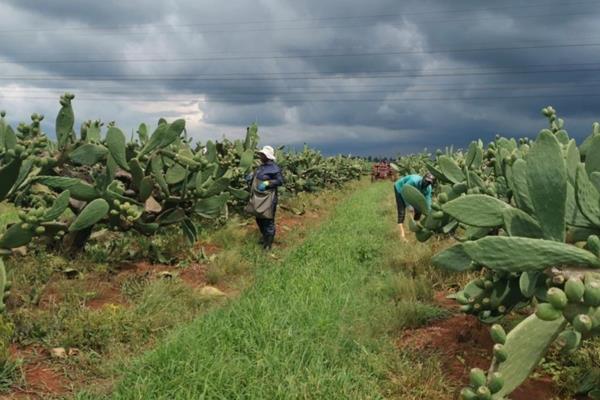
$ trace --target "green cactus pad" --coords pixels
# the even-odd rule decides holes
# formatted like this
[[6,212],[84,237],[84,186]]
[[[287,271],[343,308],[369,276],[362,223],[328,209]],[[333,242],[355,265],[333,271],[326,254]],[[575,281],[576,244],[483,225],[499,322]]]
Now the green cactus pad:
[[408,226],[410,231],[414,233],[415,233],[423,229],[422,225],[421,225],[411,217],[413,216],[409,215],[408,218]]
[[600,192],[600,172],[594,172],[590,174],[590,182],[595,186],[597,191]]
[[90,143],[86,143],[78,147],[73,151],[69,153],[69,157],[75,164],[84,165],[93,165],[97,163],[106,157],[108,150],[103,146]]
[[63,148],[67,144],[70,139],[74,124],[74,113],[69,99],[67,104],[62,106],[57,116],[56,121],[55,130],[56,128],[56,135],[58,142],[59,148]]
[[169,145],[179,138],[180,138],[185,128],[185,119],[178,119],[169,124],[166,133],[163,137],[160,143],[160,147],[163,148]]
[[249,127],[248,127],[244,143],[244,149],[247,150],[254,150],[256,147],[258,143],[258,126],[255,124],[253,124]]
[[8,228],[0,238],[0,248],[9,249],[18,247],[23,246],[27,244],[32,240],[33,236],[33,231],[30,229],[24,229],[20,223],[17,223]]
[[185,218],[181,223],[181,227],[183,232],[187,239],[189,244],[192,245],[198,240],[198,236],[199,232],[197,227],[190,218]]
[[206,144],[206,155],[205,153],[206,158],[209,163],[216,163],[217,161],[217,151],[216,146],[214,142],[209,140]]
[[207,218],[215,218],[219,216],[227,203],[229,197],[229,193],[222,193],[222,194],[197,201],[193,211],[198,215]]
[[536,217],[540,224],[546,239],[564,242],[565,236],[565,222],[567,191],[567,172],[561,146],[552,132],[546,130],[541,132],[528,155],[527,162],[527,182],[531,199]]
[[141,183],[141,182],[144,177],[144,171],[139,160],[135,159],[131,159],[129,162],[129,170],[132,176],[132,181],[134,188],[138,189],[139,190]]
[[464,224],[477,227],[495,227],[500,226],[504,223],[503,214],[505,210],[510,209],[510,207],[507,203],[493,197],[485,195],[469,195],[463,196],[444,204],[442,207],[443,211]]
[[227,190],[231,193],[233,197],[239,200],[246,200],[248,199],[250,195],[248,191],[244,189],[240,189],[229,186]]
[[88,128],[85,137],[85,141],[88,142],[92,142],[97,143],[101,141],[101,130],[100,123],[92,123]]
[[137,221],[136,221],[134,226],[136,230],[145,235],[151,235],[155,234],[158,230],[160,226],[158,223],[144,223]]
[[129,171],[129,165],[127,161],[126,152],[126,140],[125,136],[121,130],[115,127],[110,127],[108,130],[105,141],[109,151],[111,155],[119,167],[125,170]]
[[188,173],[188,169],[176,162],[172,167],[168,168],[165,177],[167,184],[172,185],[182,182],[186,177]]
[[221,192],[226,191],[229,185],[230,181],[228,178],[221,177],[212,182],[210,186],[206,188],[206,192],[203,195],[203,197],[209,197],[220,194]]
[[545,279],[544,275],[538,271],[525,271],[520,276],[519,283],[520,290],[524,297],[530,298],[534,296],[539,285],[541,280]]
[[503,399],[518,387],[530,374],[537,366],[549,347],[563,330],[566,325],[566,321],[562,317],[554,321],[549,322],[541,320],[534,315],[531,315],[508,333],[506,343],[504,347],[508,354],[508,359],[500,365],[497,372],[501,373],[504,379],[504,383],[503,388],[493,395],[493,400],[499,400]]
[[576,188],[576,198],[579,209],[584,216],[596,227],[600,228],[600,194],[596,189],[589,179],[587,174],[583,165],[579,165],[577,170],[575,190]]
[[89,203],[81,212],[71,224],[69,227],[69,232],[79,231],[89,227],[95,224],[104,218],[108,213],[110,207],[107,201],[101,198],[98,198]]
[[471,263],[471,257],[466,253],[462,244],[457,244],[437,254],[432,258],[432,262],[436,267],[458,272],[466,271],[472,268]]
[[151,195],[154,188],[155,183],[154,179],[150,176],[146,176],[141,180],[139,188],[139,194],[138,199],[143,202],[145,202],[150,196]]
[[569,182],[573,185],[575,185],[577,169],[581,162],[581,156],[577,147],[575,140],[571,140],[567,148],[566,157],[566,163]]
[[174,208],[167,210],[158,216],[156,222],[160,224],[161,226],[168,225],[176,224],[182,222],[186,217],[185,211],[180,208]]
[[498,271],[516,272],[542,270],[549,267],[564,265],[600,268],[600,259],[588,251],[579,248],[575,246],[548,240],[516,237],[489,236],[482,239],[463,243],[465,252],[477,263]]
[[533,204],[529,192],[529,188],[527,182],[527,162],[522,159],[517,159],[512,166],[512,189],[515,201],[519,209],[523,210],[529,214],[533,214]]
[[504,227],[507,233],[511,236],[534,238],[543,238],[543,233],[539,224],[533,217],[521,210],[516,208],[510,208],[505,210],[503,214],[504,222]]
[[431,174],[435,176],[438,181],[442,182],[450,182],[446,177],[433,163],[427,161],[426,160],[425,165]]
[[159,147],[162,141],[163,141],[163,137],[167,134],[167,128],[168,128],[167,124],[159,124],[157,128],[141,150],[140,151],[137,157],[138,159],[150,153]]
[[13,187],[13,186],[17,181],[19,176],[19,172],[21,168],[21,161],[18,157],[11,162],[0,169],[0,201],[4,200]]
[[5,298],[10,285],[8,284],[7,279],[5,266],[3,261],[1,257],[0,259],[0,310],[3,312],[5,309],[4,300]]
[[441,171],[447,179],[453,183],[458,183],[463,182],[466,178],[463,172],[453,159],[447,156],[443,155],[438,158],[438,163]]
[[404,185],[402,189],[402,196],[405,201],[410,205],[414,207],[417,211],[423,214],[428,214],[429,211],[426,200],[422,193],[417,189],[411,185]]
[[415,233],[415,235],[416,239],[420,242],[425,242],[430,239],[433,235],[433,231],[432,231],[428,229],[424,228]]
[[69,190],[72,197],[78,200],[85,201],[91,201],[101,196],[96,189],[91,185],[79,179],[66,177],[44,176],[39,176],[34,181],[54,189]]
[[141,123],[138,128],[137,133],[141,144],[144,145],[147,143],[148,139],[148,128],[146,124],[145,123]]
[[473,141],[469,146],[467,154],[465,158],[465,167],[468,169],[472,167],[475,168],[480,168],[476,160],[482,159],[483,155],[483,151],[479,146],[477,142]]
[[254,158],[254,149],[250,149],[245,151],[241,154],[239,165],[239,167],[244,171],[248,171],[252,166]]
[[15,149],[18,140],[15,133],[10,125],[6,125],[4,133],[5,147],[7,149]]
[[164,175],[163,170],[164,165],[162,159],[159,155],[155,155],[151,160],[151,166],[152,176],[162,191],[168,195],[170,193],[169,188]]
[[67,208],[69,204],[70,194],[70,190],[65,190],[56,198],[51,208],[46,211],[42,218],[43,221],[51,221],[56,219],[60,217]]
[[585,168],[589,175],[595,172],[600,172],[600,157],[598,156],[600,153],[600,135],[595,135],[591,140],[588,147],[587,152],[585,164]]

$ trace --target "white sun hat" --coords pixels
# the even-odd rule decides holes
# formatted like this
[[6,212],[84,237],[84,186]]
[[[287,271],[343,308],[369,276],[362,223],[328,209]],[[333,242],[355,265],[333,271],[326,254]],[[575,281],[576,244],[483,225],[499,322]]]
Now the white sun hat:
[[258,152],[264,155],[268,159],[274,161],[276,160],[273,147],[269,146],[265,146]]

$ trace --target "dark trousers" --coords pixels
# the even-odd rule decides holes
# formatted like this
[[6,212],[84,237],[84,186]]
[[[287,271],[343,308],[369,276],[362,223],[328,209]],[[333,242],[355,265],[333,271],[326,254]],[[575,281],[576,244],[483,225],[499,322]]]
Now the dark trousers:
[[[404,200],[400,194],[396,189],[394,185],[394,190],[397,208],[397,212],[398,216],[397,222],[400,224],[404,222],[406,213],[406,208],[407,206]],[[415,210],[414,219],[416,221],[420,220],[421,214],[416,210]]]
[[276,230],[275,219],[256,218],[256,221],[259,229],[263,237],[263,238],[270,237],[274,237],[276,232]]

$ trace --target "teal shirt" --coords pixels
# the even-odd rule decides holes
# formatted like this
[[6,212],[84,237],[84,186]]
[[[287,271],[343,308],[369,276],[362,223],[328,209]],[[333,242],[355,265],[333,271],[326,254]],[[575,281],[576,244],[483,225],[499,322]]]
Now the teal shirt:
[[[419,175],[408,175],[396,181],[394,185],[397,192],[402,196],[402,189],[404,185],[408,184],[418,189],[424,196],[426,200],[428,208],[431,209],[432,197],[432,186],[428,185],[425,189],[422,189],[421,185],[423,178]],[[403,198],[405,201],[407,203],[405,199]]]

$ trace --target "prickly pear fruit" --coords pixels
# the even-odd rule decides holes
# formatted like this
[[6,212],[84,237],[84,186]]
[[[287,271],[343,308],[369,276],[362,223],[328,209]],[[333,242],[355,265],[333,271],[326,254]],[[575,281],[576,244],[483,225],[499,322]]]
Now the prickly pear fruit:
[[559,288],[553,287],[548,290],[547,294],[547,298],[550,304],[556,309],[561,310],[567,305],[568,301],[566,294]]
[[579,278],[573,277],[569,278],[565,284],[565,293],[567,297],[570,302],[579,302],[583,296],[585,289],[584,283]]
[[498,362],[502,362],[506,361],[508,357],[508,353],[502,344],[495,344],[493,348],[493,352],[494,356]]
[[479,400],[489,400],[492,398],[490,389],[486,386],[480,386],[477,390],[476,392]]
[[506,341],[506,333],[502,326],[498,324],[494,324],[490,329],[490,333],[493,341],[496,343],[503,345]]
[[586,245],[586,248],[597,256],[600,257],[600,238],[596,235],[592,235],[588,237]]
[[562,313],[551,304],[549,303],[540,303],[537,308],[535,315],[540,319],[544,321],[553,321],[561,317]]
[[579,314],[581,315],[576,316],[572,322],[573,328],[578,332],[582,333],[586,333],[590,331],[592,327],[592,321],[590,317],[588,315],[584,314]]
[[585,279],[585,291],[583,296],[584,304],[595,307],[600,305],[600,283],[589,275],[587,275]]
[[490,378],[489,383],[488,381],[488,386],[492,394],[497,392],[501,390],[504,384],[504,380],[501,373],[498,372],[494,372]]
[[478,399],[477,395],[472,389],[468,388],[465,388],[460,391],[461,400],[476,400]]
[[574,351],[579,347],[581,340],[582,336],[580,332],[572,330],[566,330],[559,335],[558,341],[562,346],[562,352],[568,354],[572,353]]
[[471,386],[477,388],[485,385],[486,383],[486,376],[484,371],[478,368],[475,368],[471,369],[469,377]]

